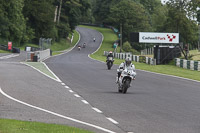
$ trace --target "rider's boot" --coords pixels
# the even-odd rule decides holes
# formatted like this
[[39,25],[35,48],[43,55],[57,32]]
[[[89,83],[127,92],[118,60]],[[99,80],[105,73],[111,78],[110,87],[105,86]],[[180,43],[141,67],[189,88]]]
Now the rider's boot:
[[116,85],[119,81],[119,78],[117,76],[116,79]]

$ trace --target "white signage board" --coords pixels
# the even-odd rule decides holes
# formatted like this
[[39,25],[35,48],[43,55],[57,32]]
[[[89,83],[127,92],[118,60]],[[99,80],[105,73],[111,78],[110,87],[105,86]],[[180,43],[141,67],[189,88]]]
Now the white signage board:
[[139,32],[139,43],[179,43],[179,33],[164,33],[148,32]]

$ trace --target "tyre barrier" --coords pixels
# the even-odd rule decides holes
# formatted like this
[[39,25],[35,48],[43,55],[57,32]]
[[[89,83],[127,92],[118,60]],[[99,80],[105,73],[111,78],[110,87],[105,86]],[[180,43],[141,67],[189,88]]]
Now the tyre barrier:
[[[151,65],[156,65],[156,59],[155,59],[148,57],[142,56],[132,55],[132,53],[114,53],[114,58],[123,59],[123,60],[127,58],[125,57],[130,57],[132,61],[145,63]],[[108,51],[104,51],[104,56],[106,56],[110,53]]]
[[181,67],[181,68],[193,70],[200,71],[200,61],[196,61],[188,60],[183,59],[175,58],[175,64],[177,67]]

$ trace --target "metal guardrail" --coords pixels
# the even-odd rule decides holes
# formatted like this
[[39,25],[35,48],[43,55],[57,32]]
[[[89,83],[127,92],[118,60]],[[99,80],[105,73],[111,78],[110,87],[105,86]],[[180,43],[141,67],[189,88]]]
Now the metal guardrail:
[[2,50],[6,50],[7,51],[8,50],[8,46],[6,45],[1,45],[0,43],[0,49]]
[[[2,50],[9,51],[11,50],[8,50],[8,46],[6,45],[4,45],[0,44],[0,50]],[[11,49],[12,53],[20,53],[20,49],[15,47],[12,47],[12,51]]]

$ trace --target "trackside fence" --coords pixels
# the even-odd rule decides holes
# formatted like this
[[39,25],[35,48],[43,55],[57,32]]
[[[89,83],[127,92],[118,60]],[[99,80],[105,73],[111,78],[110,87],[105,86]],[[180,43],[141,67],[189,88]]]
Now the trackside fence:
[[[127,59],[125,58],[130,57],[132,61],[144,63],[151,65],[156,65],[156,59],[155,59],[148,57],[142,56],[132,55],[132,53],[114,53],[114,58],[123,59]],[[108,51],[104,51],[104,56],[106,56],[110,53]]]
[[175,64],[178,68],[179,67],[192,70],[200,71],[200,61],[196,61],[188,60],[183,59],[175,58]]

